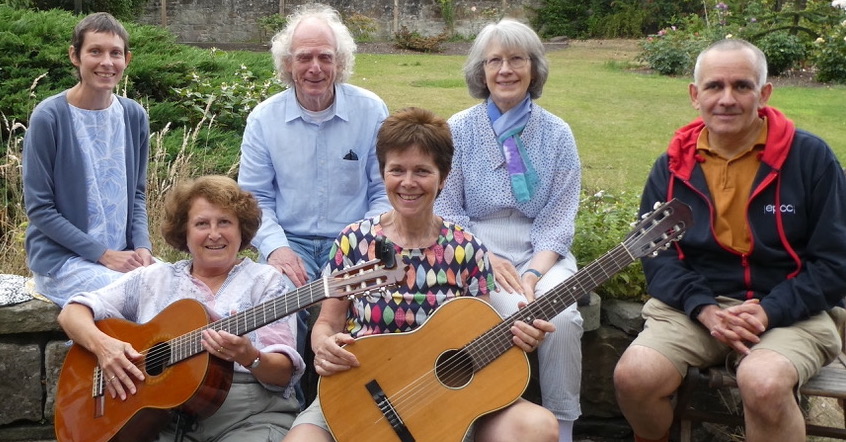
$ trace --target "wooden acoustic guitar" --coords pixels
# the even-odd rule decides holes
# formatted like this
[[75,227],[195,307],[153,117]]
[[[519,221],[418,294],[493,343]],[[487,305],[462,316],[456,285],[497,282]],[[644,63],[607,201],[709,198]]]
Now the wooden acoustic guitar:
[[504,408],[518,399],[528,385],[530,374],[528,359],[524,351],[513,344],[510,328],[518,320],[530,323],[536,318],[549,320],[638,258],[654,254],[679,238],[692,222],[690,207],[676,200],[659,206],[641,221],[622,243],[519,311],[504,319],[485,302],[471,297],[453,299],[436,310],[423,325],[411,332],[362,337],[344,348],[356,355],[361,366],[319,379],[318,392],[321,406],[332,435],[339,442],[366,440],[385,442],[392,441],[419,441],[460,442],[474,421],[485,414]]
[[233,376],[233,363],[208,354],[201,345],[202,331],[206,329],[221,330],[240,336],[328,298],[360,296],[396,283],[405,277],[405,268],[398,268],[393,254],[326,276],[289,293],[229,317],[215,321],[204,305],[192,298],[176,301],[147,323],[139,324],[119,319],[106,319],[97,322],[97,326],[108,335],[127,342],[145,356],[136,364],[145,375],[144,381],[137,384],[137,394],[131,395],[124,401],[119,398],[111,398],[106,389],[106,381],[95,355],[79,345],[72,346],[64,362],[57,386],[55,410],[55,429],[58,442],[137,441],[152,440],[170,422],[173,409],[200,418],[212,415],[226,398]]

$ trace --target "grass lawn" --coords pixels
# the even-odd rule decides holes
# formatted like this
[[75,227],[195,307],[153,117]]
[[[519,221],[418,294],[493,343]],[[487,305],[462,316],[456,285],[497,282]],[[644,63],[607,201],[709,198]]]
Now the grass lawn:
[[[633,65],[638,49],[636,41],[572,41],[568,48],[549,52],[550,76],[538,103],[570,124],[576,137],[584,170],[583,186],[590,191],[598,190],[639,192],[654,160],[665,148],[674,131],[697,116],[690,104],[687,92],[688,78],[669,78],[625,68]],[[391,111],[412,105],[427,108],[445,117],[477,103],[466,91],[461,70],[465,56],[415,54],[391,55],[359,54],[357,58],[356,72],[351,82],[375,92],[385,100]],[[846,86],[820,87],[781,86],[777,84],[771,102],[796,122],[798,126],[823,137],[842,160],[846,159]]]

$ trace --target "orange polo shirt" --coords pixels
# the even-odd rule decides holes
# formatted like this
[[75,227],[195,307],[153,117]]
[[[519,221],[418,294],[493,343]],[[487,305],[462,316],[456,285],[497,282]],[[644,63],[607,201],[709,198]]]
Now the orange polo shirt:
[[766,144],[767,132],[767,125],[765,120],[758,138],[750,148],[732,158],[726,158],[711,150],[708,140],[708,128],[703,129],[697,141],[697,150],[705,160],[699,164],[705,176],[715,209],[714,229],[717,241],[726,247],[740,253],[748,253],[751,248],[751,242],[746,211],[746,206],[752,190],[752,185],[761,163],[759,154]]

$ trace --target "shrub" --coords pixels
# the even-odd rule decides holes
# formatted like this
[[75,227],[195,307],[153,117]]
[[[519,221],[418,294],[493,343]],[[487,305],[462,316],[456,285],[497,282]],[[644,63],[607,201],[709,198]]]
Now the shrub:
[[591,17],[589,21],[589,35],[598,38],[628,38],[639,37],[643,35],[643,30],[649,17],[649,13],[647,9],[643,8],[639,1],[616,1],[611,3],[612,11],[607,14],[601,15],[597,14]]
[[253,108],[270,96],[285,89],[284,85],[275,76],[260,81],[246,66],[242,65],[233,73],[232,80],[216,84],[211,83],[206,77],[202,77],[197,73],[192,73],[190,84],[185,87],[174,89],[181,107],[194,115],[188,118],[189,123],[199,121],[201,117],[208,115],[215,120],[225,129],[240,132],[245,128],[245,116],[249,114]]
[[815,46],[815,54],[816,80],[822,82],[833,82],[846,84],[846,20],[845,18],[839,27],[835,27],[828,36],[817,39]]
[[87,14],[95,12],[109,12],[117,18],[121,20],[132,20],[139,16],[148,0],[88,0],[84,1],[64,0],[31,0],[29,3],[38,9],[43,10],[55,9],[69,11],[74,11],[76,7],[81,7],[81,14]]
[[415,31],[410,31],[403,25],[400,30],[395,33],[394,39],[396,47],[422,52],[441,52],[441,44],[449,38],[444,34],[428,37],[422,35]]
[[455,28],[456,12],[455,4],[454,0],[437,0],[440,7],[441,15],[445,23],[448,34],[452,34]]
[[572,38],[582,38],[587,37],[587,30],[590,5],[583,2],[576,2],[565,0],[544,0],[538,8],[529,7],[533,14],[531,24],[541,37],[546,38],[560,36],[566,36]]
[[[182,118],[157,120],[159,114],[173,115],[174,110],[170,103],[180,103],[184,100],[176,94],[176,90],[193,86],[195,72],[212,89],[223,89],[225,84],[237,83],[245,88],[261,88],[263,84],[247,85],[243,77],[237,75],[242,64],[248,63],[248,69],[255,78],[270,78],[274,75],[271,57],[265,53],[235,53],[197,48],[176,43],[175,36],[165,29],[126,22],[133,58],[125,73],[125,80],[121,87],[129,97],[145,102],[150,110],[152,128],[159,131],[165,123],[185,122],[194,125],[200,118],[188,108],[182,109]],[[66,11],[35,11],[19,10],[0,4],[0,110],[9,119],[28,125],[29,115],[36,104],[45,98],[73,86],[77,82],[67,52],[73,28],[80,18]],[[243,128],[243,120],[239,123],[233,120],[233,128]],[[232,111],[239,107],[243,111],[243,98]]]
[[373,36],[378,30],[377,21],[360,13],[353,13],[344,18],[344,22],[352,34],[356,42],[367,42],[373,40]]
[[258,22],[263,34],[266,38],[268,40],[287,25],[287,18],[279,13],[260,18]]
[[806,50],[804,45],[798,36],[789,34],[785,32],[773,32],[765,35],[754,42],[762,51],[766,55],[769,75],[774,76],[781,75],[795,66],[806,58]]
[[[581,201],[576,221],[576,231],[572,249],[580,268],[601,257],[620,243],[631,230],[631,223],[636,220],[640,200],[639,195],[631,193],[622,193],[617,196],[601,190],[590,195],[586,190]],[[618,299],[641,300],[646,296],[646,285],[641,263],[637,261],[622,270],[595,290],[600,296]]]
[[680,32],[674,27],[667,30],[662,30],[656,35],[651,36],[641,42],[642,52],[637,56],[637,60],[644,62],[653,70],[663,75],[685,75],[691,73],[698,53],[711,42],[706,39],[702,38],[695,34]]

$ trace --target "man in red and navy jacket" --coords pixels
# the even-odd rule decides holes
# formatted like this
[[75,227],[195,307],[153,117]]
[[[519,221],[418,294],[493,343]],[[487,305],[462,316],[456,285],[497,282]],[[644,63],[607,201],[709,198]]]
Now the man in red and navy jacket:
[[670,400],[690,366],[708,366],[728,362],[735,371],[743,402],[747,441],[805,441],[804,419],[795,397],[799,387],[838,354],[842,344],[836,327],[846,314],[841,307],[846,290],[846,178],[833,152],[822,139],[794,127],[793,122],[767,104],[773,87],[767,80],[766,58],[758,48],[742,40],[721,40],[703,51],[697,60],[689,93],[700,117],[675,133],[667,152],[655,162],[642,196],[641,213],[649,211],[655,203],[677,198],[691,207],[695,221],[675,247],[643,262],[651,298],[644,307],[645,328],[620,359],[614,375],[619,405],[639,441],[667,440],[673,411]]

